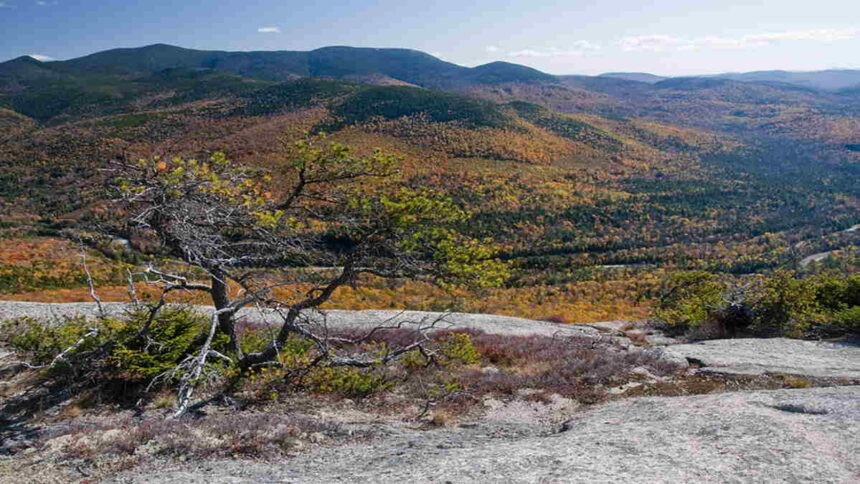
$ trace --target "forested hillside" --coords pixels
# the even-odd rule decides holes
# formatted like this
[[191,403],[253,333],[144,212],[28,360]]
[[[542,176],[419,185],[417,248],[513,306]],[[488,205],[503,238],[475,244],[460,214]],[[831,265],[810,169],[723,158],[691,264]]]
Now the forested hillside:
[[[0,225],[9,250],[0,255],[0,292],[6,297],[85,298],[85,281],[74,256],[81,241],[103,253],[93,265],[101,283],[122,297],[126,256],[115,256],[117,244],[91,237],[92,223],[99,218],[112,161],[165,156],[205,157],[222,150],[233,160],[276,170],[289,159],[291,142],[319,131],[366,154],[377,148],[402,156],[402,174],[412,185],[440,188],[473,212],[463,229],[476,237],[493,237],[516,270],[507,287],[483,295],[443,294],[418,283],[378,284],[339,293],[340,306],[453,307],[543,317],[558,313],[571,320],[647,316],[649,302],[666,272],[695,268],[739,278],[779,269],[857,271],[860,212],[860,97],[850,91],[834,92],[785,84],[716,78],[657,79],[632,76],[551,76],[526,67],[501,62],[467,69],[412,50],[329,48],[308,52],[214,52],[157,45],[139,49],[119,49],[68,61],[43,63],[26,56],[0,65]],[[801,267],[804,257],[829,252],[825,261]],[[133,234],[117,231],[115,238],[135,241]]]

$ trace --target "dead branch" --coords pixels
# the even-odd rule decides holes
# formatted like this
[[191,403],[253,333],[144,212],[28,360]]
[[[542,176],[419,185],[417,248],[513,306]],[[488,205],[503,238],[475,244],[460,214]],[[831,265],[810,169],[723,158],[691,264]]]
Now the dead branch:
[[99,327],[95,327],[81,337],[77,342],[65,349],[54,358],[49,366],[53,367],[55,365],[60,361],[64,361],[67,355],[79,347],[88,339],[95,336],[99,333]]
[[141,302],[137,294],[137,293],[132,272],[126,268],[128,289],[127,290],[129,297],[132,302],[133,307],[138,308],[141,306]]
[[96,304],[100,317],[105,319],[106,314],[102,305],[101,300],[97,294],[94,285],[93,279],[87,263],[87,259],[85,249],[82,241],[80,241],[82,265],[87,277],[87,281],[89,289],[89,294]]
[[[218,322],[218,317],[221,312],[229,311],[229,309],[218,311],[214,311],[211,317],[208,335],[197,356],[188,360],[189,366],[188,370],[183,375],[180,380],[179,389],[177,398],[178,408],[172,417],[175,418],[181,417],[187,410],[192,398],[198,382],[204,369],[207,357],[211,354],[211,344],[215,334]],[[185,362],[179,366],[182,367]]]

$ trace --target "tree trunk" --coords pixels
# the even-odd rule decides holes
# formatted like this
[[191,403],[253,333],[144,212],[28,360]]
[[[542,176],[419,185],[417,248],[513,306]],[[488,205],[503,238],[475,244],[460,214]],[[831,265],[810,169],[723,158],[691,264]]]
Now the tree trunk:
[[[211,292],[213,303],[216,310],[224,309],[230,305],[229,290],[225,274],[220,271],[216,270],[212,271],[211,282],[212,291]],[[235,355],[238,359],[242,359],[242,352],[235,330],[235,323],[234,312],[226,312],[218,315],[219,327],[220,331],[229,337],[227,351]]]
[[[311,308],[315,308],[328,301],[336,289],[353,279],[356,275],[352,261],[348,261],[344,266],[340,275],[332,280],[315,295],[311,295],[302,301],[292,305],[288,310],[278,334],[274,341],[263,351],[258,353],[250,353],[239,359],[239,368],[246,369],[253,365],[274,360],[285,344],[291,333],[296,331],[296,323],[302,311]],[[215,286],[213,281],[213,290]]]

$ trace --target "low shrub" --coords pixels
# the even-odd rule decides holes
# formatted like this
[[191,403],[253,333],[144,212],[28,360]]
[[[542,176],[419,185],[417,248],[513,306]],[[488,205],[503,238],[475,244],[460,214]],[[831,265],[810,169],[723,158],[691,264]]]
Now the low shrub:
[[819,306],[816,297],[816,284],[813,280],[797,278],[787,272],[780,272],[774,276],[766,279],[755,302],[755,323],[757,331],[768,334],[782,334],[791,337],[803,337],[805,331],[819,317]]
[[860,333],[858,318],[860,312],[860,275],[851,275],[842,277],[830,275],[801,277],[790,271],[779,271],[769,276],[751,279],[742,284],[720,281],[713,275],[699,271],[673,274],[667,281],[654,316],[671,329],[675,327],[703,337],[719,337],[734,335],[737,330],[746,330],[758,336],[784,336],[799,338],[852,333]]
[[465,333],[449,333],[438,339],[440,353],[444,360],[443,364],[461,364],[470,365],[478,363],[480,359],[480,354],[472,342],[470,335]]
[[831,322],[831,326],[851,333],[860,334],[860,306],[854,306],[834,313]]
[[0,340],[7,344],[37,365],[49,363],[66,348],[72,346],[84,336],[90,330],[87,319],[77,318],[68,319],[58,324],[47,324],[30,317],[23,317],[4,322],[0,328]]
[[695,328],[706,322],[714,319],[714,313],[722,305],[723,284],[712,274],[702,271],[689,271],[676,273],[670,276],[667,281],[655,312],[656,317],[670,325],[688,328]]
[[159,376],[162,384],[173,382],[169,372],[195,350],[208,328],[208,318],[187,308],[163,308],[151,322],[149,312],[144,310],[132,312],[120,318],[89,319],[77,317],[51,323],[28,318],[22,318],[4,322],[0,328],[0,340],[9,345],[24,358],[37,365],[44,365],[49,376],[62,378],[69,387],[84,383],[107,387],[116,382],[124,382],[117,388],[125,399],[134,396],[135,391],[140,390]]

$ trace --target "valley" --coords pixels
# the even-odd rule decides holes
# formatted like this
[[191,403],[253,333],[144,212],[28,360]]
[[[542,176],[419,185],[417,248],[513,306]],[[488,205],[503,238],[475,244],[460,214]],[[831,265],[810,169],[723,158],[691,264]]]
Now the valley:
[[[308,53],[286,52],[232,53],[155,45],[136,49],[118,49],[68,61],[43,63],[26,57],[0,64],[0,106],[5,105],[0,184],[4,236],[12,240],[34,236],[78,239],[98,200],[110,161],[165,156],[202,156],[219,149],[236,161],[274,169],[289,155],[290,143],[307,133],[326,132],[330,140],[349,144],[362,154],[377,148],[403,156],[402,172],[410,183],[443,189],[474,213],[467,230],[476,236],[493,238],[518,269],[511,284],[524,299],[522,309],[466,306],[531,317],[568,312],[571,320],[642,317],[664,271],[699,269],[742,276],[780,268],[793,268],[812,253],[833,252],[839,265],[849,272],[857,268],[857,234],[837,232],[858,223],[858,153],[849,148],[860,142],[857,112],[860,102],[849,90],[834,92],[783,84],[704,78],[665,79],[652,83],[608,77],[552,76],[521,66],[500,62],[474,68],[459,67],[419,52],[400,49],[327,48]],[[0,289],[10,297],[50,288],[11,282]],[[37,260],[0,264],[7,275]],[[616,301],[616,313],[595,310],[605,304],[604,296]],[[60,278],[82,281],[79,270],[72,268]],[[628,269],[604,271],[605,266],[630,265]]]

